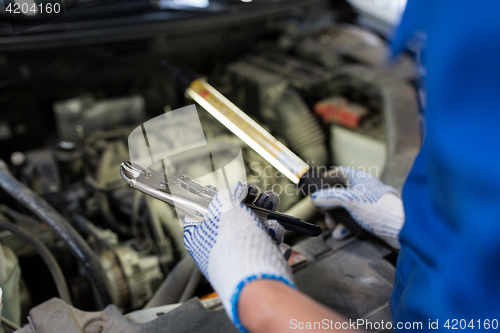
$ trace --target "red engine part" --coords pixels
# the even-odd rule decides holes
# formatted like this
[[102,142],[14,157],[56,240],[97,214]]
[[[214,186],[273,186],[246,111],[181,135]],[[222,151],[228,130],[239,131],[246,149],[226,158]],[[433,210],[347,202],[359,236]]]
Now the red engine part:
[[340,96],[334,96],[323,100],[315,104],[314,109],[315,113],[321,116],[324,122],[329,123],[337,123],[350,128],[354,129],[358,128],[362,119],[368,115],[368,110],[361,105],[355,103],[351,103],[346,99]]

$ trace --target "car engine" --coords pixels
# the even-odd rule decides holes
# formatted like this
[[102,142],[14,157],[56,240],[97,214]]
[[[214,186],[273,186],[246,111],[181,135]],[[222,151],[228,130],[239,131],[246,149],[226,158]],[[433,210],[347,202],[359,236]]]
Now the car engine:
[[[156,22],[147,10],[118,11],[139,1],[110,1],[106,8],[117,12],[99,15],[100,5],[86,0],[59,19],[9,37],[0,33],[0,286],[2,290],[2,328],[7,332],[33,333],[52,332],[236,332],[211,288],[183,246],[183,231],[174,208],[129,187],[120,176],[120,164],[130,158],[126,140],[133,129],[149,119],[194,103],[183,92],[173,75],[161,66],[162,59],[203,75],[214,87],[309,164],[320,167],[341,165],[364,169],[400,190],[421,144],[419,92],[420,76],[411,52],[390,62],[387,37],[366,23],[367,19],[346,2],[312,1],[281,1],[270,3],[257,1],[242,9],[240,3],[224,2],[223,12],[175,12],[179,17]],[[289,260],[299,290],[351,319],[390,320],[388,304],[397,253],[375,237],[355,229],[343,237],[333,237],[334,223],[348,223],[348,213],[339,209],[334,218],[312,206],[306,195],[281,193],[279,210],[321,226],[322,232],[318,238],[287,232],[284,241],[293,248]],[[248,180],[254,182],[262,191],[282,188],[292,183],[197,104],[197,111],[208,142],[230,142],[241,148]],[[173,166],[175,174],[188,174],[202,167],[192,155]],[[188,128],[174,135],[191,136]]]

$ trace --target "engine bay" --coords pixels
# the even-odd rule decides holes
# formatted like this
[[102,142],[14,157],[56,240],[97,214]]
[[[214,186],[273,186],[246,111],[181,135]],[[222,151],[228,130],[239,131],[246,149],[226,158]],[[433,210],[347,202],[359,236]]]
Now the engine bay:
[[[29,231],[28,235],[52,254],[69,289],[64,298],[51,267],[34,245],[8,228],[0,232],[2,271],[0,285],[3,291],[2,316],[14,325],[3,329],[25,333],[58,332],[157,332],[159,327],[167,327],[174,332],[236,332],[212,289],[185,249],[182,229],[174,208],[129,187],[119,174],[121,163],[130,159],[127,140],[132,130],[149,119],[195,103],[187,97],[172,74],[161,66],[162,59],[199,73],[214,87],[310,165],[327,168],[340,165],[362,169],[400,190],[421,144],[418,89],[419,75],[411,53],[390,62],[388,40],[357,21],[358,14],[349,6],[317,1],[295,5],[272,15],[257,15],[245,21],[217,23],[204,30],[182,27],[132,39],[104,41],[87,37],[78,44],[34,45],[32,49],[0,49],[0,156],[4,162],[1,167],[0,218]],[[397,253],[383,242],[355,229],[345,236],[333,235],[333,225],[344,222],[346,212],[338,211],[334,220],[313,206],[304,193],[278,191],[294,184],[197,104],[197,111],[207,142],[229,142],[241,148],[247,178],[263,191],[274,190],[280,197],[280,211],[321,226],[323,232],[316,238],[287,231],[284,242],[293,248],[289,260],[299,290],[351,319],[390,320],[388,304]],[[198,156],[191,156],[171,166],[175,174],[204,173]],[[190,137],[190,128],[183,129],[166,135]],[[54,322],[55,313],[63,319]]]

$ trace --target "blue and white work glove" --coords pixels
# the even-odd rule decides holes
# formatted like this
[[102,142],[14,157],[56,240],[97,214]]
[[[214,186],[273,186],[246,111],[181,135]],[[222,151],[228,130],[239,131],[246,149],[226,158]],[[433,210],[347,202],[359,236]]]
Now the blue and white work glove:
[[[399,237],[399,233],[403,225],[405,218],[402,201],[397,190],[394,188],[385,184],[369,173],[351,168],[340,167],[330,171],[347,180],[347,188],[333,188],[325,189],[314,192],[311,196],[313,202],[316,207],[329,210],[330,209],[341,207],[347,210],[356,222],[364,229],[380,238],[396,249],[400,249]],[[333,233],[333,237],[340,238],[348,232],[343,225],[337,225]]]
[[[252,183],[240,184],[220,190],[210,204],[204,221],[199,222],[189,218],[185,218],[184,235],[184,242],[187,250],[193,258],[218,295],[229,317],[240,330],[245,332],[238,316],[238,301],[241,290],[248,282],[260,279],[269,279],[278,280],[294,287],[291,271],[277,245],[282,241],[284,232],[282,227],[275,221],[271,220],[264,223],[247,207],[241,203],[250,191],[255,191],[256,187]],[[267,208],[277,208],[276,197],[272,198],[266,192],[258,198],[256,203]]]

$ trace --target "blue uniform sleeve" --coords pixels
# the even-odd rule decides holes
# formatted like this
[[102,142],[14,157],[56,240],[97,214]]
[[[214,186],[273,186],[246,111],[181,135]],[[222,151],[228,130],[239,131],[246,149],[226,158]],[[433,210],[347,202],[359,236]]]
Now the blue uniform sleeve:
[[426,135],[423,146],[403,189],[406,220],[400,236],[402,246],[397,265],[394,289],[391,298],[391,311],[394,323],[421,321],[425,331],[429,321],[439,321],[439,328],[443,329],[447,320],[474,320],[475,330],[484,319],[500,321],[500,41],[500,1],[429,0],[409,0],[400,29],[395,36],[393,47],[398,52],[416,32],[427,35],[424,51],[426,74],[425,83],[427,95],[425,115],[426,121]]

